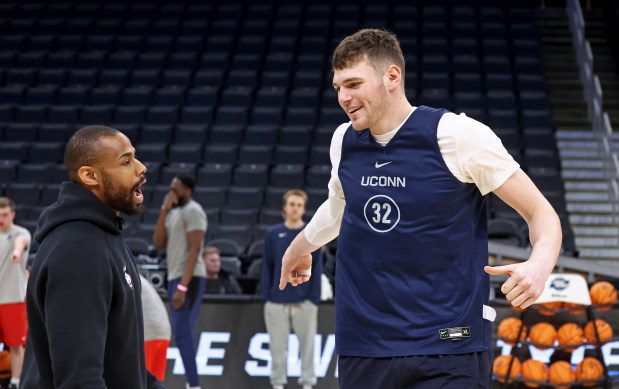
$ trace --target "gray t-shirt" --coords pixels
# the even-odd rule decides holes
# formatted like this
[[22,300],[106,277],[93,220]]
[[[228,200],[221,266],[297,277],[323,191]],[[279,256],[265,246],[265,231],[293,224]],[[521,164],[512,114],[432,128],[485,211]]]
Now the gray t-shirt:
[[[0,232],[0,304],[18,303],[25,301],[27,281],[26,274],[26,264],[28,259],[31,237],[30,233],[26,228],[15,225],[7,232]],[[17,236],[25,236],[28,241],[28,246],[23,254],[23,260],[19,263],[14,263],[11,258],[14,248],[14,241]]]
[[[182,207],[178,207],[171,209],[167,215],[165,224],[167,232],[167,246],[168,280],[179,278],[184,274],[184,265],[187,258],[188,250],[187,233],[200,230],[206,232],[207,226],[207,220],[206,215],[202,207],[195,200],[190,200],[187,204]],[[203,241],[193,275],[201,277],[206,277],[206,270],[204,262],[201,259],[203,248]]]

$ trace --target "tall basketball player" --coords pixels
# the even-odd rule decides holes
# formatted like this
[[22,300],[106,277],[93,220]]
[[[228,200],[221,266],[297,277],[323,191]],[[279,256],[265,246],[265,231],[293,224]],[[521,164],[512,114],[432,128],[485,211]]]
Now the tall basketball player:
[[[425,106],[413,107],[404,94],[404,60],[397,37],[387,31],[365,29],[343,39],[335,50],[332,64],[334,72],[333,85],[338,94],[339,103],[351,120],[336,129],[330,147],[332,170],[328,198],[305,228],[290,245],[283,259],[280,289],[307,281],[311,275],[311,252],[339,235],[336,278],[336,346],[339,357],[339,379],[341,388],[427,388],[431,387],[490,388],[492,364],[491,323],[495,315],[489,305],[489,273],[509,276],[501,289],[514,306],[524,308],[534,303],[541,293],[558,256],[561,244],[561,224],[553,208],[505,149],[499,139],[488,127],[464,115]],[[494,193],[522,215],[528,224],[533,251],[526,262],[505,266],[487,267],[486,193]]]

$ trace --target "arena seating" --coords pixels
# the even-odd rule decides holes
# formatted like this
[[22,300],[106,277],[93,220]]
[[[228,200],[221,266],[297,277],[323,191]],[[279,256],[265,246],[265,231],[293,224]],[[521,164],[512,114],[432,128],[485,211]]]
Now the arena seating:
[[[34,230],[40,209],[53,201],[66,171],[62,164],[64,144],[74,130],[85,124],[106,124],[122,130],[136,146],[139,158],[149,167],[149,187],[143,191],[148,209],[141,217],[128,218],[127,235],[150,240],[158,209],[172,177],[179,172],[193,174],[197,180],[196,199],[207,209],[209,218],[208,239],[232,239],[244,254],[251,243],[260,240],[268,226],[280,220],[281,194],[290,187],[303,187],[310,195],[308,218],[327,196],[326,185],[330,176],[329,143],[333,130],[346,119],[331,85],[330,53],[341,37],[362,27],[387,27],[399,36],[406,59],[406,91],[413,103],[442,107],[468,115],[489,125],[501,138],[506,147],[547,196],[565,221],[566,212],[553,131],[552,116],[544,81],[533,9],[525,2],[514,1],[500,5],[489,0],[467,5],[428,1],[425,5],[377,4],[360,5],[333,1],[317,3],[204,3],[30,2],[0,3],[0,190],[18,203],[18,222]],[[489,197],[490,235],[522,245],[527,243],[526,226],[520,216],[494,196]]]

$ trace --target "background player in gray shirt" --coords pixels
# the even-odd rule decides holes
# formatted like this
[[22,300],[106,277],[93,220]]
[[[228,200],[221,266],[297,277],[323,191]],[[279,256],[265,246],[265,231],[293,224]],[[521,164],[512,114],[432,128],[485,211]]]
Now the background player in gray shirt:
[[9,388],[18,388],[22,368],[27,329],[27,320],[25,299],[27,279],[26,264],[29,252],[31,236],[28,230],[13,223],[15,216],[15,204],[8,198],[0,196],[0,340],[10,349],[11,357],[11,379]]
[[199,387],[199,380],[195,358],[195,348],[194,337],[202,296],[204,292],[206,280],[206,269],[203,261],[199,260],[202,254],[204,237],[207,227],[206,215],[202,207],[191,198],[195,185],[195,181],[191,176],[180,174],[171,181],[170,190],[163,202],[153,238],[155,248],[160,249],[166,248],[167,252],[168,274],[168,296],[171,306],[170,314],[175,342],[179,349],[184,365],[187,384],[191,388]]

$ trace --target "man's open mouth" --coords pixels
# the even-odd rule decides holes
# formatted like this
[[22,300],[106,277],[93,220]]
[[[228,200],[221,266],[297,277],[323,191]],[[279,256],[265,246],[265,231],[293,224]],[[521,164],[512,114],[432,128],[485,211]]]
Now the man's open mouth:
[[146,184],[147,180],[145,178],[142,182],[138,183],[133,192],[134,193],[134,197],[138,200],[138,203],[142,203],[144,198],[143,199],[143,194],[141,190],[142,186],[143,186]]

